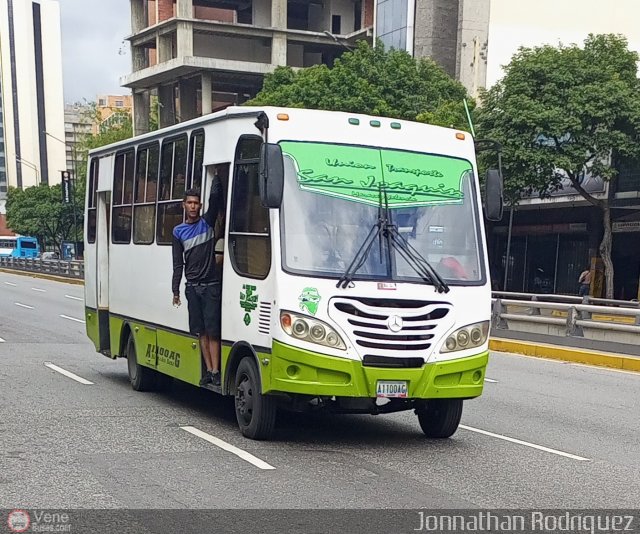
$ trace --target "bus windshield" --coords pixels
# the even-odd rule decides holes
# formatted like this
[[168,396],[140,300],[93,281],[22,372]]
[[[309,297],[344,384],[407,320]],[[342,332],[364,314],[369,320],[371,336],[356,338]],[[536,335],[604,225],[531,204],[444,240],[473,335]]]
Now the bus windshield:
[[[378,218],[381,203],[388,208],[389,217],[400,233],[421,256],[428,261],[444,280],[455,285],[480,282],[484,279],[480,251],[479,219],[472,164],[468,160],[438,155],[383,148],[306,142],[282,141],[281,145],[284,157],[285,181],[281,221],[283,269],[294,274],[335,278],[340,278],[350,265]],[[393,246],[389,248],[386,239],[377,239],[353,278],[363,280],[423,281],[421,277]],[[380,185],[384,184],[386,195],[382,195]]]

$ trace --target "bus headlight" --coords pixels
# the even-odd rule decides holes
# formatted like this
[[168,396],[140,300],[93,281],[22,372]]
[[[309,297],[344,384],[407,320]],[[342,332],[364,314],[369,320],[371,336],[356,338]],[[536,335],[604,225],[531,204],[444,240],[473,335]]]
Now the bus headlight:
[[289,335],[297,339],[338,349],[346,350],[346,346],[339,334],[329,325],[317,319],[287,311],[281,311],[280,316],[280,321],[282,329]]
[[447,353],[474,348],[478,347],[484,344],[488,338],[490,323],[488,320],[483,322],[475,323],[461,328],[449,335],[440,351],[442,353]]

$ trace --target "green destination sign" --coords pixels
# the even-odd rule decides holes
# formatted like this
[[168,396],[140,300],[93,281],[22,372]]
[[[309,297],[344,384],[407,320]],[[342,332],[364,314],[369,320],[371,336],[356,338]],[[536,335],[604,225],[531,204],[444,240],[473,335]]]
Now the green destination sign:
[[462,202],[461,182],[463,175],[473,169],[468,161],[440,156],[393,150],[319,143],[291,142],[281,142],[283,154],[291,158],[295,167],[300,189],[378,206],[380,183],[385,185],[389,206],[395,208],[426,205],[437,205]]

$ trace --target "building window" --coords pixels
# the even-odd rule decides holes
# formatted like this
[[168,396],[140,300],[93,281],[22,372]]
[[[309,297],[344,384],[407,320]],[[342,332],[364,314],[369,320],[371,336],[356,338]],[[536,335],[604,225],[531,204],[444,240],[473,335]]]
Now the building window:
[[229,237],[232,262],[236,271],[243,276],[262,279],[269,274],[271,260],[271,252],[269,210],[263,207],[260,199],[258,179],[259,156],[262,139],[254,136],[247,136],[240,139],[237,146],[234,173]]
[[341,16],[339,15],[332,15],[332,33],[335,34],[340,34],[341,32]]
[[133,233],[133,243],[138,244],[153,244],[155,231],[159,154],[159,146],[157,142],[151,145],[137,149],[135,187]]
[[187,160],[187,134],[163,141],[161,152],[157,219],[156,230],[156,240],[158,244],[171,245],[173,228],[184,221],[184,212],[182,205],[185,188]]
[[98,106],[102,106],[102,107],[106,106],[106,99],[102,98],[101,97],[98,101]]
[[133,193],[134,171],[134,151],[130,150],[126,152],[117,154],[115,161],[114,178],[112,200],[113,205],[112,216],[112,243],[117,244],[128,244],[131,240],[132,216]]
[[115,103],[115,107],[124,107],[124,104],[123,100],[116,100]]

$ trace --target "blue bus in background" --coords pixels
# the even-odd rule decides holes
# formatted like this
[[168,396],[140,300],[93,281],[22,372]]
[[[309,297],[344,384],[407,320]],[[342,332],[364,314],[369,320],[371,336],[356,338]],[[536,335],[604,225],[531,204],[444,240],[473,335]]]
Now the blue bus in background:
[[4,236],[0,238],[0,256],[4,257],[25,258],[35,258],[39,256],[40,252],[40,248],[37,239],[33,237],[23,236]]

